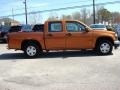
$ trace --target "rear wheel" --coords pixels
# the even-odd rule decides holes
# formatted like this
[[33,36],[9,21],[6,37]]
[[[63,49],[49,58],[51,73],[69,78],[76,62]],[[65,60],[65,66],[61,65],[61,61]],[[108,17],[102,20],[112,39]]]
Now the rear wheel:
[[41,50],[40,50],[39,46],[33,43],[30,43],[26,44],[24,48],[24,52],[27,56],[31,57],[35,57],[39,55]]
[[97,53],[103,55],[111,54],[112,52],[113,47],[112,43],[108,40],[102,40],[97,44],[96,49]]

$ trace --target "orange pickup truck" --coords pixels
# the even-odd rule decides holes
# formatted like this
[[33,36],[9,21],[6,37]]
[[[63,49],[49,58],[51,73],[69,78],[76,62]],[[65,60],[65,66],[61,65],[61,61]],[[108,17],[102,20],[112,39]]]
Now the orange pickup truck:
[[8,48],[10,49],[23,50],[26,55],[30,57],[34,57],[42,53],[44,49],[45,50],[47,51],[52,50],[75,50],[88,49],[92,49],[96,51],[98,53],[102,55],[106,55],[111,53],[113,48],[113,45],[116,49],[119,45],[119,42],[117,38],[117,34],[114,34],[116,33],[111,31],[97,30],[93,30],[83,23],[79,21],[69,21],[61,20],[59,21],[46,21],[45,24],[41,25],[41,30],[37,31],[36,30],[31,32],[18,32],[10,33],[8,36]]

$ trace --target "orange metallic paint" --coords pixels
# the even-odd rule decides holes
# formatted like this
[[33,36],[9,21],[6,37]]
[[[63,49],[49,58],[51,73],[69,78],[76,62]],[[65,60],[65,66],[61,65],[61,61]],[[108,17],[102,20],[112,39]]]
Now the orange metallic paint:
[[62,22],[63,28],[62,26],[63,32],[48,32],[48,23],[51,22],[58,22],[58,21],[50,21],[46,21],[44,25],[45,26],[44,28],[44,32],[21,32],[13,33],[9,34],[9,41],[8,43],[9,49],[21,49],[21,43],[25,40],[35,40],[39,42],[41,44],[42,48],[42,49],[49,50],[57,50],[74,49],[93,49],[95,47],[96,39],[102,36],[106,36],[111,37],[114,41],[115,39],[115,33],[111,32],[104,31],[100,31],[92,30],[87,26],[81,22],[80,21],[76,21],[74,22],[78,22],[86,26],[87,27],[88,27],[89,31],[87,32],[67,32],[65,24],[66,21],[62,20],[63,21],[59,21],[59,22]]

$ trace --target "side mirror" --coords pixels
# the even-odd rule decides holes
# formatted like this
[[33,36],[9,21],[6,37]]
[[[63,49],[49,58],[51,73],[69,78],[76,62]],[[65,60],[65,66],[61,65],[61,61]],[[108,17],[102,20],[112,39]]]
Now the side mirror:
[[88,32],[89,32],[89,28],[87,27],[85,27],[85,31]]

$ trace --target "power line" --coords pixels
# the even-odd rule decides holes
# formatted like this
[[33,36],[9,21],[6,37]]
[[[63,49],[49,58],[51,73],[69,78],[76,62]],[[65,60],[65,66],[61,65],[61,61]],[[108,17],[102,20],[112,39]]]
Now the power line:
[[[13,3],[15,3],[15,1],[15,0],[13,0],[13,1],[8,3],[9,2],[5,2],[1,3],[0,4],[4,5],[8,5],[9,3],[9,5]],[[0,12],[6,12],[11,10],[6,9],[1,11]],[[21,2],[21,3],[25,0],[16,0],[16,1],[17,2]],[[21,10],[25,8],[23,7],[24,8],[19,9],[21,8],[15,9],[14,10],[14,11],[19,10]],[[13,7],[12,6],[12,8],[13,8]]]
[[[78,1],[72,2],[70,2],[66,3],[68,2],[64,3],[51,3],[53,4],[48,6],[51,6],[59,4],[62,5],[60,4],[64,5],[67,4],[80,3],[84,2],[88,2],[90,1],[82,0],[83,1],[80,0]],[[14,11],[23,10],[25,8],[23,7],[21,8],[14,9]],[[27,9],[35,8],[40,7],[42,6],[35,6],[33,7],[28,7]],[[1,12],[6,12],[11,10],[4,10]],[[20,1],[22,0],[18,0]]]
[[[65,3],[60,3],[58,4],[60,5],[71,4],[76,3],[89,2],[89,1],[84,0],[82,1],[71,2]],[[36,6],[34,7],[29,7],[28,9],[40,7],[41,6]],[[50,6],[57,5],[58,3],[51,3],[53,4],[48,6]]]
[[[79,8],[90,7],[94,5],[92,4],[88,4],[90,5],[84,5],[78,6],[66,7],[54,9],[49,9],[51,10],[47,9],[49,10],[38,11],[30,12],[27,14],[31,14],[42,13],[54,11],[58,11],[72,9]],[[114,2],[109,2],[101,3],[97,3],[96,6],[100,5],[104,5],[113,4],[120,3],[120,1],[112,1]],[[26,13],[22,13],[18,14],[13,15],[15,16],[20,16],[25,14]],[[9,17],[13,16],[12,15],[9,15],[5,16],[1,16],[0,18]]]

